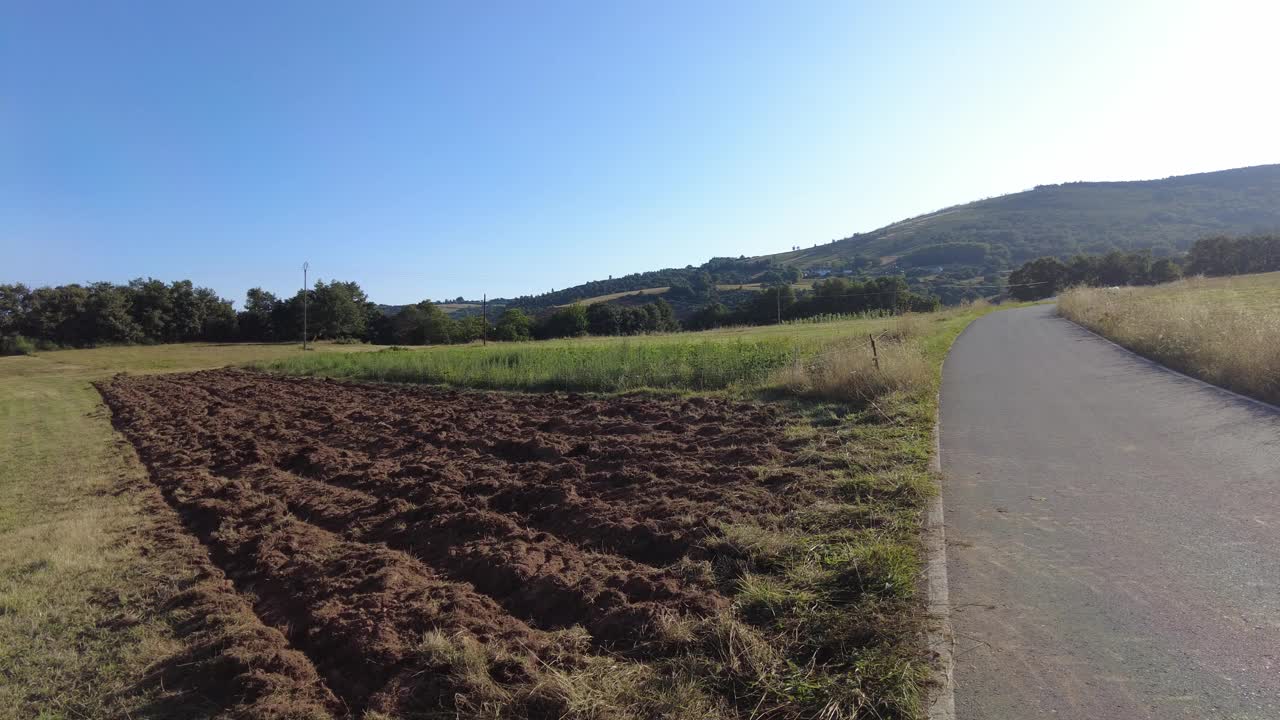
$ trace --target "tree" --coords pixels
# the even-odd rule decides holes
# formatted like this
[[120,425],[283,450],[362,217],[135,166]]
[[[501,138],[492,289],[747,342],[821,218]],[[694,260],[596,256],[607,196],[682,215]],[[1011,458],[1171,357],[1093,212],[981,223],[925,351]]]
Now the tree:
[[704,270],[692,274],[689,279],[689,285],[694,297],[705,299],[711,297],[716,289],[716,284],[711,274]]
[[386,314],[375,305],[371,303],[366,308],[366,330],[365,339],[373,344],[388,345],[396,344],[394,317]]
[[502,312],[494,328],[494,338],[503,341],[522,341],[531,339],[533,322],[529,316],[518,308],[509,308]]
[[729,324],[731,320],[731,313],[725,305],[719,302],[713,302],[702,307],[686,320],[685,325],[689,330],[702,330],[716,328]]
[[1100,257],[1087,255],[1076,255],[1071,260],[1068,266],[1067,278],[1065,284],[1069,286],[1081,285],[1096,286],[1100,284]]
[[151,342],[165,342],[170,333],[171,317],[174,311],[170,289],[164,282],[150,278],[138,278],[129,282],[128,289],[131,314],[141,331],[144,341]]
[[[674,332],[680,329],[679,323],[676,318],[674,311],[670,304],[661,298],[646,306],[646,310],[653,319],[654,323],[650,330],[654,332]],[[654,308],[650,312],[648,308]]]
[[466,343],[480,340],[484,334],[486,327],[484,319],[478,315],[472,315],[459,319],[453,320],[454,330],[453,342]]
[[1219,236],[1204,238],[1195,242],[1188,253],[1186,274],[1227,275],[1268,272],[1280,269],[1280,235],[1256,235],[1237,238]]
[[315,338],[356,338],[365,336],[367,317],[365,306],[368,302],[367,296],[356,282],[332,281],[328,283],[318,280],[314,287],[314,300],[309,299],[308,316],[308,331]]
[[275,295],[260,288],[251,288],[246,294],[245,309],[238,314],[238,322],[240,337],[245,340],[263,342],[286,338],[277,338],[273,322],[273,314],[280,302]]
[[1108,252],[1101,260],[1098,269],[1098,280],[1100,284],[1105,286],[1140,285],[1148,283],[1150,256],[1140,253],[1125,253],[1118,251]]
[[590,334],[600,336],[622,335],[622,312],[619,306],[606,302],[597,302],[587,307],[586,311],[587,323],[587,330]]
[[86,316],[82,329],[84,335],[74,344],[126,344],[138,342],[143,338],[142,331],[130,313],[129,296],[125,288],[108,282],[98,282],[89,287],[84,310]]
[[226,342],[238,339],[239,334],[238,330],[237,315],[231,301],[220,298],[212,289],[200,287],[195,290],[195,296],[198,304],[201,308],[202,323],[199,334],[200,339],[218,342]]
[[314,304],[314,292],[309,290],[299,290],[293,297],[279,300],[271,310],[270,320],[274,339],[278,341],[285,340],[298,340],[302,337],[303,327],[303,298],[305,293],[308,305]]
[[743,307],[739,312],[743,321],[752,324],[765,324],[776,323],[780,315],[785,317],[788,310],[796,300],[794,291],[790,285],[782,284],[765,289]]
[[24,284],[0,284],[0,336],[14,335],[18,333],[30,309],[30,300],[31,292]]
[[580,303],[576,303],[559,309],[550,315],[540,326],[541,335],[548,338],[575,337],[587,334],[588,324],[586,309]]
[[448,344],[455,341],[455,330],[453,322],[440,308],[427,299],[419,303],[405,307],[393,318],[392,324],[395,329],[394,335],[396,343],[407,345]]
[[190,280],[174,281],[169,288],[169,294],[172,310],[162,338],[166,342],[185,342],[199,339],[204,323],[204,305],[196,295],[195,288]]
[[1047,298],[1057,294],[1064,286],[1069,275],[1067,266],[1061,261],[1052,257],[1043,257],[1026,263],[1011,274],[1009,282],[1011,295],[1018,300],[1035,300]]
[[86,339],[88,332],[85,326],[88,292],[86,288],[76,284],[64,286],[36,288],[30,295],[30,306],[21,334],[49,341],[61,345],[73,346],[91,344]]
[[1155,284],[1165,283],[1174,281],[1182,277],[1182,272],[1180,266],[1173,260],[1169,258],[1163,258],[1152,263],[1150,270],[1150,281]]

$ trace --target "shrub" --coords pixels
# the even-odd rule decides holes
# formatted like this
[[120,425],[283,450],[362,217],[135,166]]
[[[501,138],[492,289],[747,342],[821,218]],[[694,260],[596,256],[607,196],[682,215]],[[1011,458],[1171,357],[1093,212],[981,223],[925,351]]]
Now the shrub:
[[14,335],[0,337],[0,356],[19,355],[30,355],[35,353],[37,349],[36,342],[21,335]]

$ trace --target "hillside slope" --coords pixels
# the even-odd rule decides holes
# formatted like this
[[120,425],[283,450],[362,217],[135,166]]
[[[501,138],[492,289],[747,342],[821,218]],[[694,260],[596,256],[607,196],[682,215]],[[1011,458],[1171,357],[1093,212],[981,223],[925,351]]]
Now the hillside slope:
[[[772,255],[712,258],[701,266],[653,270],[584,283],[549,293],[489,301],[490,317],[496,317],[504,307],[519,307],[535,314],[576,302],[644,303],[660,294],[674,305],[681,320],[712,299],[732,304],[749,295],[732,288],[800,281],[802,271],[829,269],[862,278],[904,274],[914,290],[938,296],[947,304],[1000,293],[1008,271],[1030,259],[1048,255],[1066,258],[1077,253],[1102,254],[1114,249],[1151,249],[1155,256],[1177,255],[1201,237],[1217,234],[1236,235],[1280,230],[1280,165],[1266,165],[1146,181],[1082,182],[1039,186],[1032,190],[958,205],[837,241]],[[481,312],[478,304],[441,305],[457,317]]]
[[846,262],[856,256],[890,259],[932,244],[957,242],[977,242],[1008,249],[1010,261],[1016,264],[1043,255],[1067,256],[1079,252],[1104,252],[1112,248],[1131,249],[1152,248],[1172,250],[1184,249],[1198,238],[1213,234],[1241,234],[1280,228],[1280,165],[1268,165],[1152,180],[1119,182],[1082,182],[1039,186],[1032,190],[951,207],[841,240],[795,251],[762,256],[757,259],[806,268]]

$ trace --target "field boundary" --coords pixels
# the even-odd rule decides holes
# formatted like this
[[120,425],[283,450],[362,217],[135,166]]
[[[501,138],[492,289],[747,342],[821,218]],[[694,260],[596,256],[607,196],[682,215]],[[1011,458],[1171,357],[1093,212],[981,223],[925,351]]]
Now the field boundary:
[[[933,453],[930,464],[938,483],[937,493],[928,500],[922,530],[922,542],[926,555],[924,575],[927,615],[925,640],[928,648],[937,658],[937,683],[931,687],[926,699],[928,720],[955,720],[954,685],[954,634],[951,622],[942,485],[940,431],[941,387],[940,381],[934,419]],[[945,358],[938,374],[940,378],[945,365]]]
[[1071,324],[1126,353],[1160,369],[1174,374],[1199,384],[1230,395],[1276,413],[1280,413],[1280,406],[1268,402],[1260,399],[1248,396],[1170,367],[1126,347],[1061,314],[1055,305],[1055,317]]

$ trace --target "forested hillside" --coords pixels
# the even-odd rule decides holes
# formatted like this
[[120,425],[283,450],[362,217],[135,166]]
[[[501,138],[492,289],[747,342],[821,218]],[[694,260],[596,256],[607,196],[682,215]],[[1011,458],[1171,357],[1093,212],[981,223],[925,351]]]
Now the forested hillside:
[[1152,249],[1157,257],[1188,249],[1198,238],[1213,235],[1240,235],[1280,229],[1280,165],[1267,165],[1145,181],[1119,182],[1080,182],[1040,186],[1028,191],[955,206],[840,240],[756,259],[803,268],[842,267],[858,258],[900,258],[909,262],[921,248],[946,243],[982,243],[1015,265],[1040,256],[1068,257],[1077,254],[1102,254],[1112,250]]

